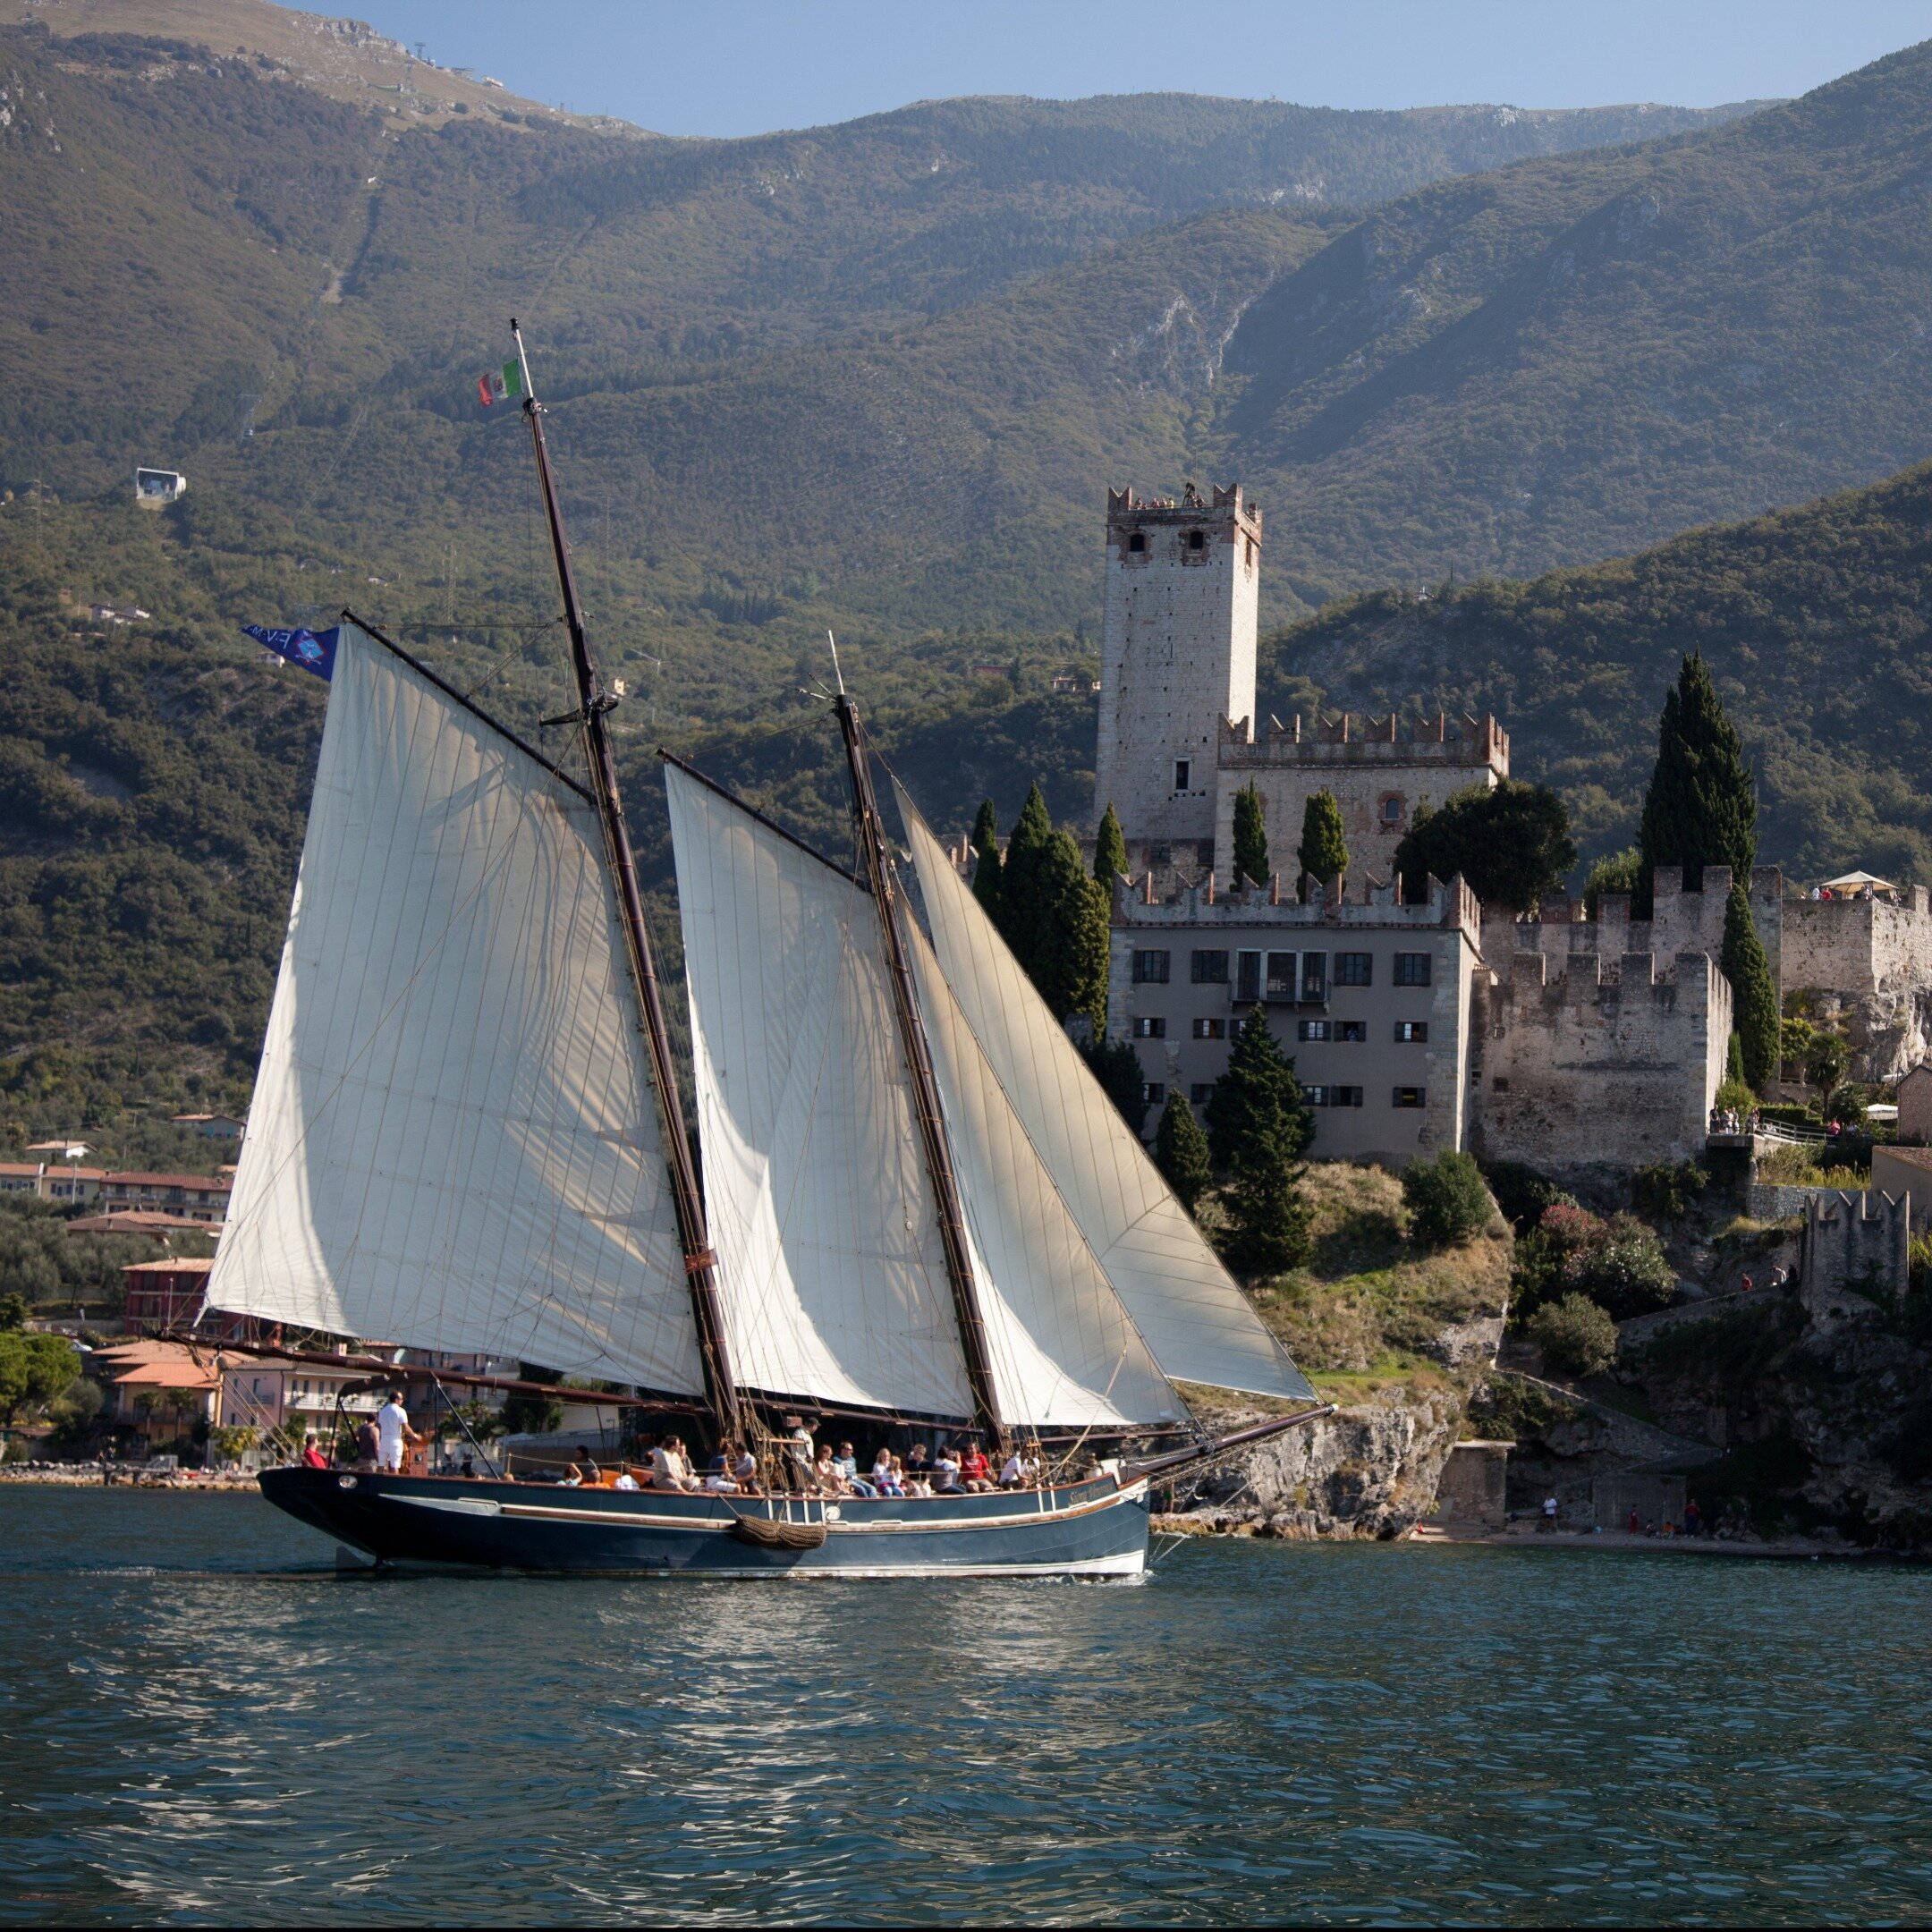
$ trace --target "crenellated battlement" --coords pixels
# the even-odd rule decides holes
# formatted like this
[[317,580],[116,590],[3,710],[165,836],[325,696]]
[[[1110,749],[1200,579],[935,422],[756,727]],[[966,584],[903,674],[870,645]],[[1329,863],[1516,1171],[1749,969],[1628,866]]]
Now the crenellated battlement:
[[1114,885],[1114,923],[1138,928],[1207,926],[1462,928],[1474,950],[1479,941],[1481,905],[1460,876],[1446,883],[1430,877],[1423,898],[1405,901],[1399,880],[1385,881],[1366,876],[1352,891],[1345,878],[1310,882],[1307,902],[1299,901],[1292,884],[1278,874],[1267,883],[1230,891],[1219,887],[1211,870],[1193,880],[1164,879],[1152,871],[1132,877],[1119,876]]
[[1434,717],[1317,713],[1308,722],[1298,713],[1288,724],[1271,715],[1265,732],[1257,738],[1250,718],[1223,720],[1221,756],[1224,766],[1375,761],[1400,764],[1464,764],[1488,767],[1497,778],[1509,775],[1509,739],[1492,714],[1451,716],[1440,710]]
[[1263,512],[1259,504],[1247,500],[1242,485],[1212,486],[1209,497],[1203,500],[1194,484],[1188,483],[1180,498],[1142,497],[1130,486],[1122,489],[1107,488],[1107,517],[1110,543],[1117,530],[1197,524],[1205,520],[1230,524],[1258,541],[1262,533]]

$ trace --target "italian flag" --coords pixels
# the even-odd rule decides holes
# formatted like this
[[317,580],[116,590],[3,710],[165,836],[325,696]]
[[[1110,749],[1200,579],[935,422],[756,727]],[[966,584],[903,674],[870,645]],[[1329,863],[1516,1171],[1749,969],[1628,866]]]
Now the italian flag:
[[480,402],[486,406],[521,396],[523,392],[519,362],[513,360],[503,365],[501,371],[488,371],[478,378],[478,390]]

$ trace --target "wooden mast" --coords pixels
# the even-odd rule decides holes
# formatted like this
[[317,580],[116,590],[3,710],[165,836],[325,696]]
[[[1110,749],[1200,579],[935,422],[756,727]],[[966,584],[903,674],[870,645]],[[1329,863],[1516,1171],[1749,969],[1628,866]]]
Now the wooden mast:
[[855,835],[879,919],[904,1056],[911,1078],[923,1149],[934,1191],[961,1342],[976,1419],[1003,1456],[1007,1445],[959,1192],[942,1114],[936,1081],[898,920],[899,909],[894,872],[889,863],[857,712],[842,687],[833,703],[843,734],[852,792]]
[[579,716],[592,792],[602,825],[607,863],[617,894],[631,973],[638,991],[660,1111],[663,1134],[709,1403],[720,1434],[748,1436],[731,1364],[724,1311],[696,1169],[687,1133],[606,719],[617,699],[603,690],[589,649],[548,457],[540,407],[535,398],[521,332],[514,318],[511,322],[524,386],[523,411],[530,428],[568,631],[580,702]]

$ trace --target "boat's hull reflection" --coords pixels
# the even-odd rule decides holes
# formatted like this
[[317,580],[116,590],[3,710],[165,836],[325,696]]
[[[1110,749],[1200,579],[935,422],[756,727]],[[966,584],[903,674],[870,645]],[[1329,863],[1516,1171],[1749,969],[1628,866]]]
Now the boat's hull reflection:
[[[585,1574],[691,1574],[706,1576],[1139,1575],[1146,1564],[1149,1512],[1147,1484],[1105,1477],[1041,1491],[932,1498],[821,1500],[659,1493],[286,1468],[262,1472],[261,1491],[278,1508],[381,1560],[473,1568]],[[788,1525],[807,1538],[824,1532],[813,1547],[785,1547],[760,1538],[759,1524]]]

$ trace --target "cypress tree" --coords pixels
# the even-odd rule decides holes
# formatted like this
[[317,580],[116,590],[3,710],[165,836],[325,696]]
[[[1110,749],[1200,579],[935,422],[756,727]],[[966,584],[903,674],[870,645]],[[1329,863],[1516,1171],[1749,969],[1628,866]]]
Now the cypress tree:
[[1306,879],[1310,877],[1325,883],[1346,871],[1348,859],[1340,806],[1333,794],[1324,788],[1309,796],[1305,804],[1301,838],[1297,855],[1301,883],[1298,885],[1299,895],[1306,899]]
[[1076,841],[1064,831],[1053,831],[1030,873],[1034,937],[1032,959],[1025,962],[1030,977],[1058,1020],[1080,1012],[1091,1017],[1097,1038],[1105,1034],[1110,904],[1084,866]]
[[985,799],[979,808],[971,835],[971,844],[976,856],[972,884],[973,893],[984,911],[997,925],[1000,921],[1002,862],[998,843],[996,817],[991,799]]
[[1236,1031],[1226,1068],[1206,1106],[1212,1158],[1216,1171],[1233,1173],[1248,1143],[1270,1132],[1284,1135],[1291,1159],[1304,1151],[1312,1140],[1315,1125],[1295,1076],[1293,1061],[1283,1053],[1267,1023],[1264,1009],[1257,1005]]
[[1650,918],[1655,869],[1660,865],[1682,867],[1685,890],[1699,891],[1706,865],[1729,865],[1734,880],[1749,886],[1757,851],[1755,776],[1744,761],[1741,740],[1732,726],[1699,652],[1683,660],[1678,683],[1667,695],[1660,722],[1657,757],[1645,800],[1640,838],[1640,870],[1633,918]]
[[1268,877],[1269,863],[1263,801],[1256,784],[1251,781],[1236,792],[1233,806],[1233,879],[1237,888],[1244,877],[1258,885]]
[[1095,879],[1107,891],[1110,904],[1114,878],[1128,870],[1128,852],[1120,824],[1113,804],[1109,801],[1098,828],[1093,869]]
[[1733,1021],[1745,1080],[1754,1091],[1760,1091],[1777,1071],[1782,1042],[1782,1021],[1767,958],[1756,930],[1745,886],[1735,873],[1727,903],[1720,965],[1733,989]]
[[1038,911],[1038,873],[1053,835],[1053,827],[1039,785],[1032,784],[1008,843],[1001,873],[999,924],[1011,949],[1036,981],[1040,926]]
[[1749,1085],[1745,1073],[1741,1038],[1734,1028],[1728,1038],[1726,1055],[1725,1084]]
[[1175,1088],[1170,1089],[1154,1142],[1154,1159],[1175,1196],[1192,1216],[1199,1199],[1212,1181],[1208,1142],[1191,1107]]

